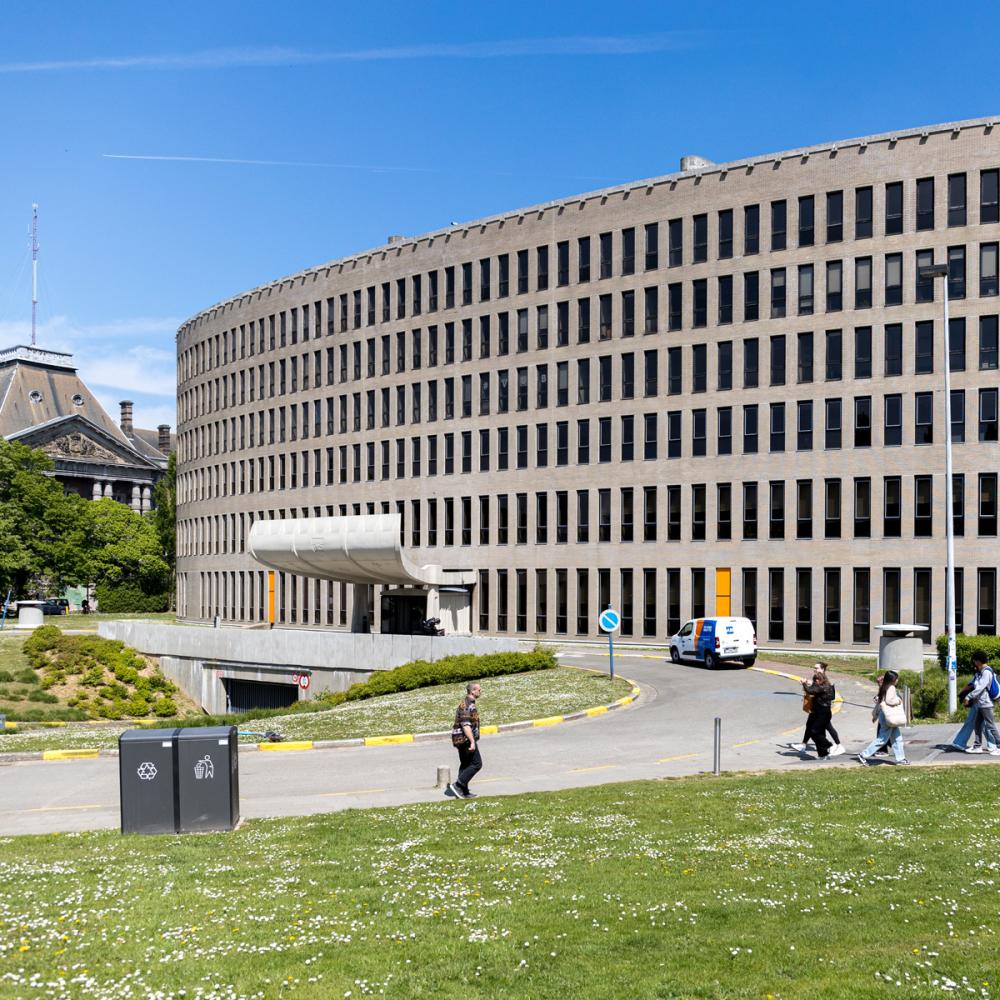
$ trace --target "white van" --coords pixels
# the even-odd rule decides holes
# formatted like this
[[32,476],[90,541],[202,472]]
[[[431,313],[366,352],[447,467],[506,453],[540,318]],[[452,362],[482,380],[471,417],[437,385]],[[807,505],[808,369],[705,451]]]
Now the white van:
[[670,658],[675,664],[687,659],[703,662],[706,667],[712,668],[721,662],[738,660],[748,667],[754,664],[757,654],[757,638],[753,624],[749,619],[741,617],[715,617],[689,620],[678,632],[669,638]]

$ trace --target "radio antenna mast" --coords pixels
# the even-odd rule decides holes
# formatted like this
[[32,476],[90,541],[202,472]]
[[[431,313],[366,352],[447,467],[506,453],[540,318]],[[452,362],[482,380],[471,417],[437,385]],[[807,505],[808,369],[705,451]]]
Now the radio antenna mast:
[[38,296],[37,291],[37,263],[39,246],[37,238],[38,204],[32,204],[31,244],[32,260],[32,303],[31,326],[31,345],[36,346],[36,329]]

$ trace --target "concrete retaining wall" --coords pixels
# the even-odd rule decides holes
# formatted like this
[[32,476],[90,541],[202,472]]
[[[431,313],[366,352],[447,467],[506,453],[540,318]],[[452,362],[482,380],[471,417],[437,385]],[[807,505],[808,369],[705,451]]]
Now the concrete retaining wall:
[[452,655],[517,651],[522,648],[516,639],[460,635],[436,637],[388,635],[282,629],[264,630],[223,627],[174,626],[142,621],[123,620],[98,623],[99,634],[107,638],[118,639],[141,652],[159,657],[163,673],[210,714],[226,712],[225,677],[295,685],[304,674],[308,677],[308,690],[300,690],[300,699],[326,691],[340,691],[380,670],[387,670],[418,659],[433,661]]

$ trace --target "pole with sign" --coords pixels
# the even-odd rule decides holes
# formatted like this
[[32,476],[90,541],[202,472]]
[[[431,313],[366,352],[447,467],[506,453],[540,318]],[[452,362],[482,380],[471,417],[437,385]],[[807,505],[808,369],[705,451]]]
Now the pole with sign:
[[613,638],[613,633],[620,627],[620,614],[610,606],[600,614],[598,622],[600,629],[607,633],[609,642],[609,653],[610,675],[611,680],[614,681]]

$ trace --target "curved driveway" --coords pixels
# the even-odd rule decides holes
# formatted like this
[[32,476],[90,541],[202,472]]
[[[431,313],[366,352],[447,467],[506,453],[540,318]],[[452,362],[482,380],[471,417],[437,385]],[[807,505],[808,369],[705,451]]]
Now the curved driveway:
[[[808,759],[780,747],[781,743],[800,738],[804,722],[799,684],[769,671],[765,662],[753,669],[731,668],[710,672],[697,666],[671,664],[652,654],[616,654],[616,672],[635,680],[643,691],[636,704],[592,719],[483,737],[484,768],[472,787],[482,795],[511,794],[629,780],[692,774],[712,770],[713,718],[722,718],[722,766],[724,770],[811,766]],[[447,740],[404,745],[275,753],[244,752],[240,761],[241,813],[247,818],[322,813],[346,808],[393,805],[442,799],[441,790],[433,788],[438,764],[455,768],[457,757]],[[119,823],[118,759],[106,758],[61,762],[30,761],[0,766],[0,834],[35,833],[118,827]],[[848,750],[856,750],[871,737],[870,689],[846,677],[837,683],[845,704],[833,719]],[[565,653],[561,658],[566,665],[607,669],[607,656],[589,650]],[[484,722],[489,722],[489,681],[485,682],[480,704]],[[840,766],[853,760],[847,755],[820,766]],[[774,665],[774,670],[798,673],[797,669]]]

